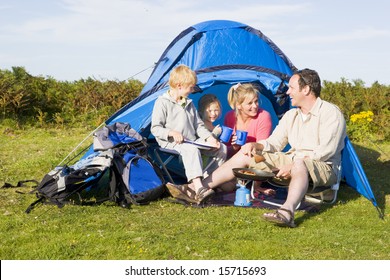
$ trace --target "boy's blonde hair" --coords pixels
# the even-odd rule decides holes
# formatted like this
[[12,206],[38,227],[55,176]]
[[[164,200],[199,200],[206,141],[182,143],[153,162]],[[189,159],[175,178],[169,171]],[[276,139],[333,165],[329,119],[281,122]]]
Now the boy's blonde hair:
[[195,86],[197,82],[197,78],[196,73],[187,66],[185,65],[179,65],[171,71],[169,79],[169,86],[172,88],[177,88],[178,85],[187,86],[193,85]]
[[237,109],[237,105],[242,104],[247,96],[258,96],[259,98],[259,92],[257,88],[251,84],[250,83],[244,84],[243,84],[238,83],[230,88],[229,90],[227,99],[229,104],[231,108],[235,110]]
[[216,103],[219,107],[220,113],[218,117],[220,117],[222,112],[222,107],[220,102],[218,98],[213,94],[205,94],[199,99],[198,104],[198,110],[202,120],[204,120],[206,113],[205,115],[206,109],[211,105],[209,104]]

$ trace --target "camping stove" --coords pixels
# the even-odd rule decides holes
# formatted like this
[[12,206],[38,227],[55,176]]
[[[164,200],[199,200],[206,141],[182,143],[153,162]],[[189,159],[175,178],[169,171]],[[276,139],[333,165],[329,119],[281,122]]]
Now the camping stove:
[[248,180],[237,178],[237,187],[234,204],[235,206],[248,207],[252,205],[251,199],[251,195],[250,191],[246,186],[248,182]]

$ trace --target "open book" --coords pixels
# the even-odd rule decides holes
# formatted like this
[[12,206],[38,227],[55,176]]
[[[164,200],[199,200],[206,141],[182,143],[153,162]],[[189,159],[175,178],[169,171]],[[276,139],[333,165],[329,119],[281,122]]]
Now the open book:
[[214,146],[202,141],[203,142],[199,141],[193,141],[185,139],[184,142],[185,143],[187,143],[195,145],[199,148],[202,149],[211,149],[216,147]]

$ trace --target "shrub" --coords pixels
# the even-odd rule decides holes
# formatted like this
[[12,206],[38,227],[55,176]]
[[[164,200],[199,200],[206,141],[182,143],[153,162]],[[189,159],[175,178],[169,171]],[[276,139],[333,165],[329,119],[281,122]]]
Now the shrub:
[[347,121],[348,127],[348,135],[350,135],[351,139],[358,141],[362,141],[366,139],[371,136],[373,130],[371,124],[373,120],[374,115],[372,111],[363,111],[359,113],[351,115],[348,122]]
[[[357,79],[351,83],[345,79],[341,79],[341,82],[337,82],[333,83],[328,81],[324,81],[323,88],[321,95],[324,100],[327,100],[337,105],[343,113],[347,122],[348,134],[350,138],[359,141],[363,140],[364,133],[370,133],[366,136],[381,140],[390,141],[390,130],[389,125],[390,115],[389,111],[390,103],[390,86],[382,85],[376,82],[370,87],[365,87],[363,81]],[[367,114],[373,115],[367,118]]]
[[139,95],[143,85],[140,81],[136,80],[120,81],[100,81],[90,78],[72,82],[63,82],[57,81],[49,77],[35,77],[31,75],[22,67],[13,67],[12,71],[6,70],[0,70],[0,91],[1,95],[0,102],[0,120],[11,119],[15,119],[18,126],[29,124],[42,127],[51,125],[61,127],[65,125],[72,126],[100,124],[112,114]]

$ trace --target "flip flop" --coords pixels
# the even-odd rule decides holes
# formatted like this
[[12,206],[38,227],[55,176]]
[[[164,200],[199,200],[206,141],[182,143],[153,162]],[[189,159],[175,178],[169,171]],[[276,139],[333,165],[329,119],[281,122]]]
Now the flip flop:
[[[295,223],[294,222],[294,215],[290,210],[282,208],[280,208],[274,212],[270,213],[265,213],[263,216],[263,218],[267,221],[271,222],[279,226],[289,227],[292,228],[296,227]],[[290,214],[290,219],[287,219],[287,217],[279,211],[283,211],[289,214]]]

